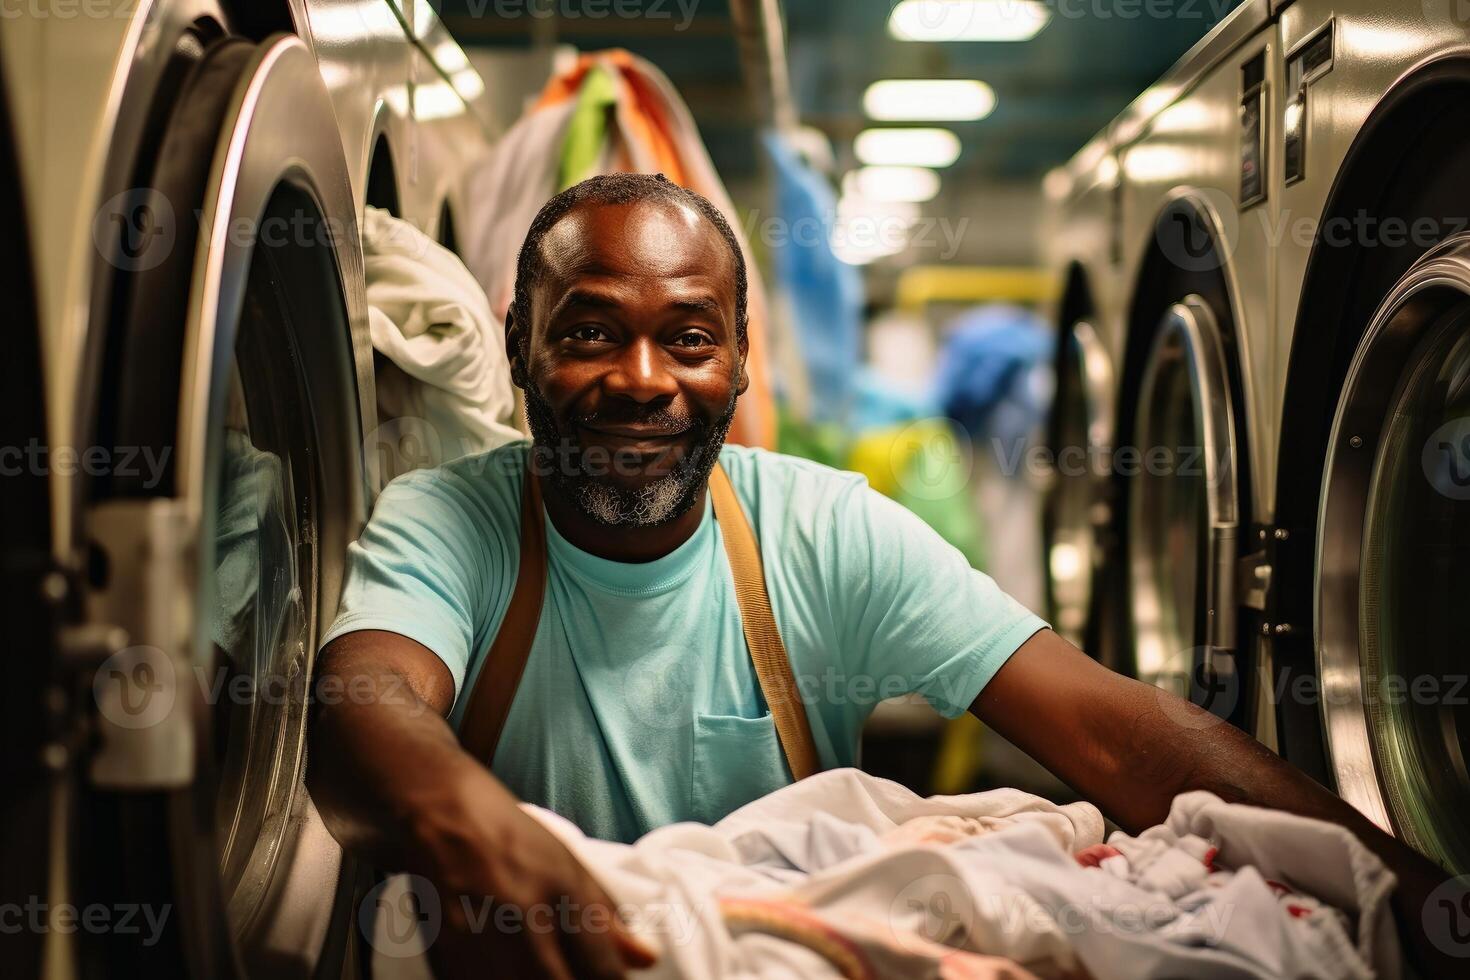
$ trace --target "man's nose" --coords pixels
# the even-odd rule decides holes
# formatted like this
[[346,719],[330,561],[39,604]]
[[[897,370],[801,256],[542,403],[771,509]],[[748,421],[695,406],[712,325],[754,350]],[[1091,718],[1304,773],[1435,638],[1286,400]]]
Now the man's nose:
[[604,377],[602,385],[606,394],[630,399],[642,403],[673,397],[678,391],[677,383],[667,366],[666,357],[660,345],[651,338],[639,338],[626,346],[620,351],[612,368]]

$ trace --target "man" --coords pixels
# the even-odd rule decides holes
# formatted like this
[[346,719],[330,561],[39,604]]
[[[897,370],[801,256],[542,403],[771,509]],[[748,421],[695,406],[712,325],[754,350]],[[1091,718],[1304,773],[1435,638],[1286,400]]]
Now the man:
[[[556,840],[515,806],[519,798],[550,807],[595,836],[627,840],[668,821],[717,818],[789,780],[787,736],[773,722],[742,626],[744,603],[722,545],[741,522],[738,510],[714,518],[707,487],[727,475],[763,555],[764,586],[823,768],[853,764],[862,723],[878,698],[917,690],[948,717],[967,710],[1042,762],[1130,831],[1162,821],[1175,794],[1193,789],[1336,821],[1352,829],[1406,878],[1399,911],[1406,934],[1417,938],[1418,904],[1435,882],[1434,869],[1245,735],[1185,702],[1102,668],[1005,595],[921,522],[852,475],[763,451],[720,446],[745,381],[745,262],[728,224],[707,201],[653,175],[596,177],[553,198],[535,219],[521,252],[506,337],[514,382],[523,390],[536,455],[523,442],[405,476],[387,487],[352,554],[341,614],[321,658],[321,684],[356,696],[323,698],[313,730],[312,791],[335,836],[381,866],[424,875],[440,893],[446,928],[432,951],[442,973],[480,973],[492,962],[515,974],[615,976],[649,957],[616,923],[506,932],[472,927],[458,896],[490,896],[498,905],[606,910],[607,896]],[[486,661],[497,661],[524,633],[524,673],[494,674],[502,693],[515,699],[480,761],[460,746]],[[545,565],[532,575],[524,562],[544,526]],[[519,582],[545,582],[523,621]]]

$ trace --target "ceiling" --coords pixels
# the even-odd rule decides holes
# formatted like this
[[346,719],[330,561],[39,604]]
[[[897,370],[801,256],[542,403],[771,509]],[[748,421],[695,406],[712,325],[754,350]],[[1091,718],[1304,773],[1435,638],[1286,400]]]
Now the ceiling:
[[[1073,153],[1237,3],[1230,0],[1046,0],[1054,15],[1036,38],[1020,43],[914,43],[889,38],[885,25],[894,0],[784,0],[788,60],[794,99],[801,119],[831,136],[840,169],[851,165],[851,138],[866,125],[860,102],[867,84],[882,78],[925,77],[978,78],[992,85],[999,99],[994,113],[979,122],[949,124],[962,139],[963,152],[944,180],[949,187],[1034,180]],[[754,133],[760,117],[742,77],[728,0],[433,0],[450,29],[464,46],[523,47],[564,42],[585,50],[624,46],[664,69],[689,103],[716,164],[729,182],[740,182],[758,173]],[[1168,11],[1172,16],[1145,16],[1150,11]]]

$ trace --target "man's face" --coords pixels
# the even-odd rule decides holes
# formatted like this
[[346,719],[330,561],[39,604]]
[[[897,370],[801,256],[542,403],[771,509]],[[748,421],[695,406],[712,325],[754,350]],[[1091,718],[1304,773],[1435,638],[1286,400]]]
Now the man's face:
[[583,204],[565,215],[543,238],[544,274],[530,296],[530,325],[513,325],[513,331],[527,330],[526,388],[527,414],[543,472],[590,517],[610,525],[655,525],[673,519],[694,503],[716,458],[743,386],[744,346],[737,342],[734,260],[722,236],[695,210],[673,202],[655,201],[626,205]]

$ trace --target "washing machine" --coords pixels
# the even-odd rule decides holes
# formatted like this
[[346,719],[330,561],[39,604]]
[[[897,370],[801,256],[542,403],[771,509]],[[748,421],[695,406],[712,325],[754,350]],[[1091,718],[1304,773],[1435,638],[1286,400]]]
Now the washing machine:
[[1057,387],[1047,425],[1048,465],[1042,472],[1043,580],[1047,619],[1058,632],[1082,648],[1100,654],[1098,601],[1109,541],[1111,503],[1105,456],[1099,452],[1113,444],[1115,382],[1113,361],[1097,322],[1100,313],[1115,306],[1118,279],[1111,274],[1116,246],[1117,159],[1105,138],[1095,138],[1063,168],[1053,172],[1043,188],[1048,202],[1040,241],[1068,249],[1064,260],[1053,255],[1053,265],[1065,270],[1066,284],[1053,315],[1058,327],[1054,366]]
[[[1470,801],[1470,712],[1454,617],[1470,566],[1470,424],[1466,255],[1470,194],[1454,176],[1465,162],[1470,16],[1452,0],[1384,3],[1260,2],[1242,3],[1070,163],[1048,175],[1049,259],[1066,286],[1057,309],[1059,398],[1052,427],[1053,452],[1088,444],[1109,462],[1085,490],[1053,485],[1056,518],[1048,522],[1048,556],[1077,578],[1052,588],[1055,617],[1066,597],[1090,596],[1086,615],[1072,614],[1099,655],[1147,680],[1182,692],[1243,727],[1446,868],[1470,870],[1470,838],[1461,815]],[[1069,546],[1082,538],[1097,555],[1090,563],[1069,561]],[[1066,495],[1103,506],[1062,506]],[[1093,430],[1114,440],[1100,452]]]
[[445,237],[467,167],[495,135],[477,103],[484,86],[425,2],[140,2],[35,7],[6,18],[0,34],[0,184],[11,223],[1,264],[6,300],[3,515],[6,618],[17,641],[3,702],[6,784],[0,889],[27,924],[7,938],[7,976],[356,976],[363,958],[353,915],[373,873],[343,857],[304,790],[309,691],[318,638],[334,617],[346,548],[364,522],[376,488],[368,444],[378,422],[358,227],[364,205],[384,206]]

